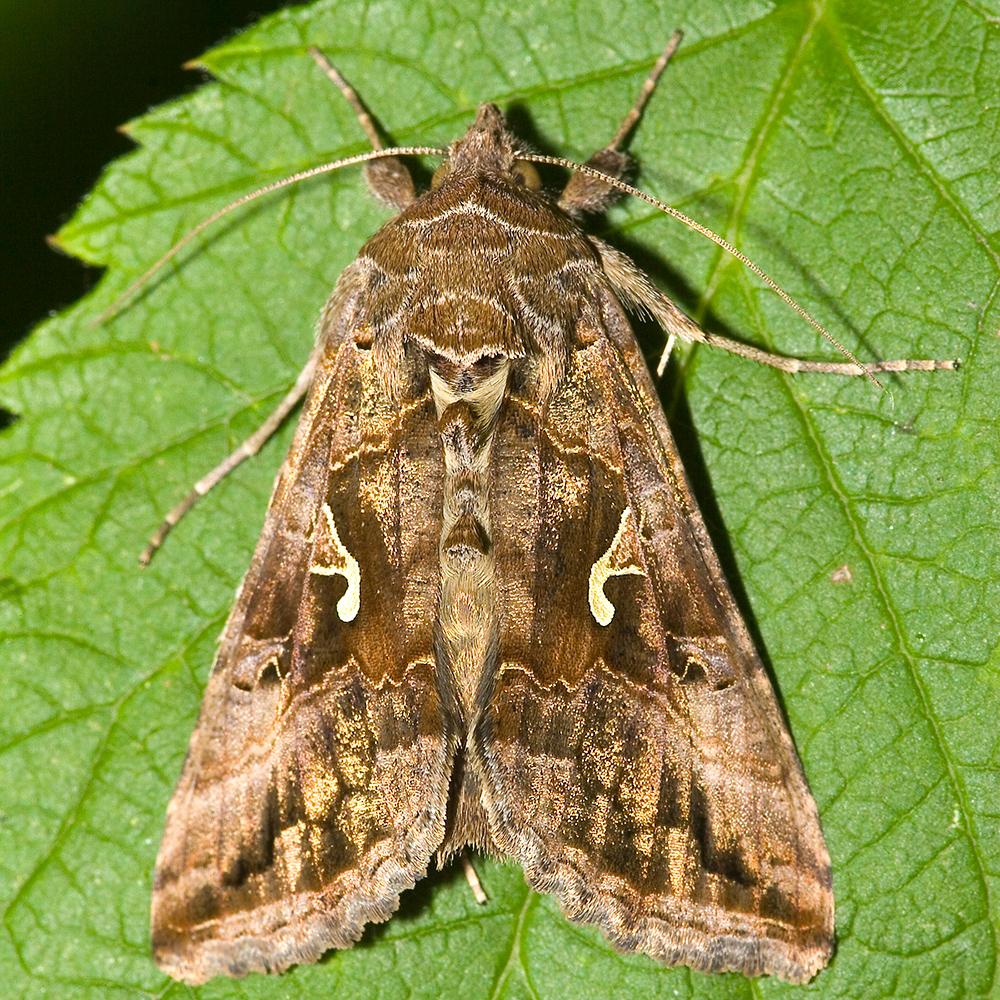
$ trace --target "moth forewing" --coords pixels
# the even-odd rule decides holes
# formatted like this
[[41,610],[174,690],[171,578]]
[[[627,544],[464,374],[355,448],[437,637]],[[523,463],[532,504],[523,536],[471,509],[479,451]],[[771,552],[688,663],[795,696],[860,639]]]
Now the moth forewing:
[[444,832],[454,735],[439,689],[434,649],[435,587],[443,473],[430,389],[416,385],[403,408],[387,393],[368,348],[359,346],[354,336],[365,316],[358,291],[367,286],[362,267],[355,265],[342,276],[326,316],[315,376],[293,443],[278,478],[258,547],[224,632],[157,860],[152,913],[154,952],[163,969],[192,984],[218,975],[279,970],[355,942],[368,922],[386,919],[398,905],[398,894],[422,876]]
[[[499,848],[520,860],[535,888],[556,894],[570,918],[597,923],[617,946],[709,971],[732,969],[805,982],[827,962],[833,939],[829,862],[815,808],[765,673],[729,594],[626,319],[605,286],[597,338],[575,351],[560,395],[540,421],[529,392],[511,396],[511,420],[502,426],[496,451],[495,530],[501,589],[509,582],[530,612],[504,619],[498,663],[475,750],[484,772],[492,831]],[[599,567],[610,612],[602,617],[593,600],[593,568]],[[519,545],[518,524],[526,517],[538,544]]]
[[[430,863],[471,846],[517,859],[534,888],[554,894],[570,919],[597,924],[617,947],[710,971],[733,970],[805,982],[827,963],[834,939],[829,861],[816,810],[770,684],[721,572],[624,308],[644,307],[673,335],[719,343],[684,316],[625,255],[585,233],[576,217],[607,205],[629,162],[619,147],[679,38],[675,36],[615,139],[555,199],[544,192],[523,150],[494,106],[485,104],[420,197],[391,150],[376,150],[389,167],[368,177],[382,198],[403,210],[373,236],[341,277],[323,314],[319,344],[298,388],[310,387],[291,450],[279,474],[260,540],[222,639],[157,860],[152,919],[155,958],[170,974],[189,982],[287,967],[356,941],[367,924],[386,919]],[[786,370],[856,371],[852,364],[802,363],[741,349]],[[342,77],[315,52],[313,57],[352,103],[377,146],[375,127]],[[199,485],[197,496],[261,444],[257,436]],[[195,499],[194,494],[164,521],[150,551]],[[946,367],[944,363],[882,362],[883,366]],[[243,204],[287,182],[278,182],[233,204]]]

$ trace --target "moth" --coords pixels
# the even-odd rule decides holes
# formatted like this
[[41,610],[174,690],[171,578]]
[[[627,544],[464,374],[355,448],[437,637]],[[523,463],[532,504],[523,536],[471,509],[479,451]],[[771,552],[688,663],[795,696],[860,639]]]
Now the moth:
[[[533,153],[512,134],[495,105],[483,104],[468,131],[448,148],[428,191],[418,195],[400,156],[428,148],[386,149],[356,94],[318,52],[313,56],[352,104],[374,152],[308,171],[246,196],[207,219],[136,283],[136,288],[203,227],[247,201],[307,176],[363,161],[372,191],[400,211],[368,241],[338,280],[320,318],[316,348],[295,387],[268,422],[170,513],[143,556],[147,559],[184,510],[264,441],[304,395],[298,430],[276,481],[261,537],[222,638],[156,861],[151,934],[157,963],[187,983],[287,968],[356,942],[368,924],[386,920],[428,868],[470,848],[517,860],[532,888],[555,895],[568,919],[598,926],[616,947],[699,969],[808,981],[829,961],[835,930],[830,865],[814,802],[771,686],[718,564],[626,313],[642,309],[672,337],[715,344],[786,370],[850,374],[955,367],[947,361],[814,362],[778,357],[701,331],[624,254],[586,232],[580,221],[626,190],[680,215],[623,182],[631,162],[621,148],[680,39],[672,38],[614,139],[584,166]],[[560,195],[545,191],[534,164],[557,162],[575,171]]]

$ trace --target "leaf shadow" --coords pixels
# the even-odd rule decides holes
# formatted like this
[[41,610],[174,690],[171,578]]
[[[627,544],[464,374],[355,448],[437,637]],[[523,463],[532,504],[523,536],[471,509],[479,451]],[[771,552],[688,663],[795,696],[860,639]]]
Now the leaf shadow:
[[[399,922],[428,916],[431,910],[433,898],[438,890],[464,881],[461,866],[453,860],[444,868],[431,870],[411,888],[401,893],[399,906],[388,920],[377,924],[367,923],[363,935],[354,947],[361,949],[374,948],[386,941],[390,942],[399,935]],[[323,964],[335,961],[339,952],[331,949],[319,960]]]

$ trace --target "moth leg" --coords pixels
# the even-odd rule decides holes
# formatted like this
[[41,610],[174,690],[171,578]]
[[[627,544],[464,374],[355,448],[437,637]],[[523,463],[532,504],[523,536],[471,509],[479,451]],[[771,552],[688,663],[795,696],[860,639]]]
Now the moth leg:
[[314,352],[309,361],[300,373],[294,385],[259,428],[217,466],[195,484],[189,493],[168,513],[152,536],[139,558],[140,564],[146,567],[171,530],[195,504],[227,475],[248,458],[256,454],[281,425],[287,416],[304,397],[312,381],[315,370],[317,356]]
[[[380,200],[400,210],[404,209],[416,199],[416,193],[412,176],[401,160],[394,156],[368,162],[364,169],[364,176],[371,192]],[[309,53],[318,66],[339,90],[353,110],[359,123],[375,150],[385,149],[375,123],[355,91],[318,48],[310,46]]]
[[[672,36],[645,81],[636,100],[623,119],[615,135],[608,145],[590,157],[586,164],[617,179],[623,178],[630,168],[633,160],[620,148],[638,122],[666,67],[682,40],[682,33],[679,29]],[[571,215],[602,212],[622,194],[589,175],[573,174],[567,183],[559,199],[558,206]]]
[[472,863],[467,849],[461,856],[461,861],[466,880],[473,896],[477,904],[485,906],[488,902],[488,897],[483,888],[477,873]]
[[626,306],[648,313],[669,336],[657,367],[657,376],[663,375],[675,339],[706,344],[788,373],[804,372],[853,376],[882,372],[953,370],[959,367],[958,361],[943,359],[900,359],[865,363],[816,361],[799,359],[769,352],[704,330],[684,313],[671,299],[656,287],[645,273],[638,269],[628,256],[600,240],[591,238],[600,255],[604,271],[617,295]]

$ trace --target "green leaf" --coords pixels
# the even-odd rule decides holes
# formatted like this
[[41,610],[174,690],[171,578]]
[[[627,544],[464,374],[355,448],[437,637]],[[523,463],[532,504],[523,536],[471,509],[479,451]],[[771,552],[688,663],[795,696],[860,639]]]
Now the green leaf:
[[[147,913],[154,853],[218,636],[254,542],[291,427],[196,507],[144,573],[135,558],[165,510],[264,418],[306,360],[317,314],[339,271],[386,216],[353,171],[303,185],[241,213],[203,239],[109,326],[88,322],[179,236],[216,207],[271,179],[366,147],[349,109],[304,53],[319,44],[353,82],[397,142],[444,143],[463,132],[478,101],[496,100],[530,141],[580,159],[605,143],[674,26],[686,29],[685,43],[633,140],[644,186],[737,242],[862,357],[961,357],[961,372],[897,377],[881,396],[863,380],[785,376],[710,350],[687,351],[670,371],[664,396],[717,545],[777,682],[832,848],[839,953],[809,989],[821,997],[978,998],[997,993],[1000,922],[1000,716],[997,387],[1000,266],[1000,33],[995,3],[772,2],[548,0],[545,4],[331,0],[277,14],[202,58],[216,82],[131,124],[139,149],[111,166],[58,238],[67,251],[109,270],[92,296],[39,327],[0,373],[0,403],[21,416],[0,441],[0,626],[5,704],[0,725],[0,976],[5,995],[39,997],[745,997],[790,993],[781,983],[663,969],[641,956],[617,956],[596,932],[566,924],[552,900],[529,893],[516,866],[480,861],[490,905],[479,909],[454,871],[433,875],[405,897],[399,914],[356,947],[274,980],[259,976],[189,990],[164,979],[149,958]],[[830,353],[803,322],[713,246],[633,203],[599,223],[709,328],[798,355]]]

